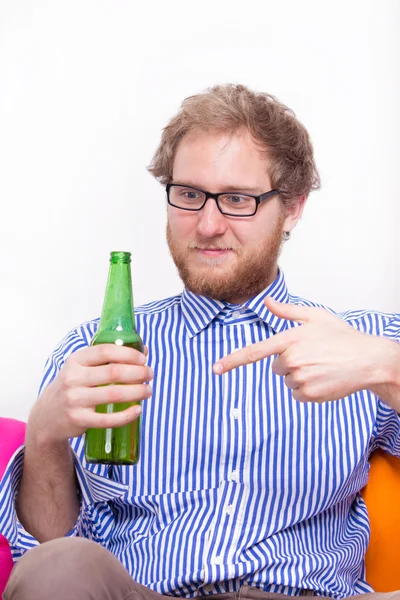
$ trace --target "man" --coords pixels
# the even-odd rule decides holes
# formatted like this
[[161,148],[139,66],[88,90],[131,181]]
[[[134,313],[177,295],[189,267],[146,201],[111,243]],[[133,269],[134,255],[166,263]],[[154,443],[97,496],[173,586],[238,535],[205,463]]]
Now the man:
[[[84,324],[70,333],[50,357],[37,401],[29,417],[26,445],[10,464],[0,490],[2,532],[8,539],[18,562],[5,593],[6,600],[59,598],[106,599],[160,598],[159,594],[180,596],[221,595],[228,600],[306,595],[340,598],[372,591],[365,578],[363,559],[369,541],[368,516],[360,491],[368,479],[368,455],[379,446],[400,457],[400,345],[400,315],[360,311],[335,314],[332,310],[289,294],[277,262],[282,244],[301,217],[308,193],[320,185],[308,134],[290,111],[269,95],[255,93],[242,86],[225,85],[187,99],[165,130],[149,171],[166,185],[168,204],[167,242],[186,289],[181,295],[144,306],[136,311],[137,328],[149,351],[146,357],[131,349],[109,345],[88,347],[99,320]],[[111,400],[109,383],[125,383],[112,390],[112,401],[143,400],[141,459],[137,466],[116,468],[84,463],[82,436],[88,427],[116,427],[138,418],[138,406],[112,415],[96,414],[93,407]]]

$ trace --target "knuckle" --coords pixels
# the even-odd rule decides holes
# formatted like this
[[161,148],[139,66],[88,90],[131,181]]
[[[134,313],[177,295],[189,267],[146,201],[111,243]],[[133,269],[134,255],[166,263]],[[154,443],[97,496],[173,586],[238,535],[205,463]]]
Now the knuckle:
[[82,349],[81,349],[76,352],[71,354],[66,360],[64,365],[64,369],[69,366],[76,364],[78,362],[76,354],[80,355],[79,354],[79,352],[82,352]]
[[110,381],[113,382],[120,382],[122,379],[122,369],[121,365],[115,363],[111,363],[108,367]]
[[96,422],[95,427],[98,428],[107,428],[115,425],[112,423],[111,416],[113,415],[101,414],[96,414]]
[[131,422],[137,418],[135,411],[131,407],[123,411],[117,412],[109,415],[103,414],[98,421],[98,426],[104,428],[111,427],[113,428],[122,426],[127,424]]
[[288,357],[285,362],[285,366],[288,371],[292,373],[295,371],[297,366],[297,362],[295,360]]
[[77,374],[75,369],[70,367],[64,367],[60,373],[61,382],[64,388],[68,389],[73,388],[76,384],[77,386],[78,379]]
[[69,413],[69,422],[70,426],[74,427],[81,426],[81,419],[80,415],[78,411],[74,411],[74,412]]
[[80,396],[79,390],[76,388],[68,388],[65,395],[65,403],[67,408],[71,408],[75,406],[79,400]]
[[97,352],[100,360],[105,363],[109,362],[111,359],[111,352],[109,346],[106,344],[100,344],[96,346],[95,347]]
[[136,402],[144,400],[151,396],[152,390],[148,385],[144,384],[137,384],[130,387],[129,393],[129,397],[128,401],[132,402]]
[[303,385],[303,396],[308,400],[314,402],[318,400],[318,394],[316,389],[310,386],[305,385],[304,387]]
[[250,362],[256,362],[259,358],[260,353],[257,348],[252,348],[250,347],[247,351],[247,357]]
[[121,401],[123,398],[123,391],[121,387],[122,386],[115,386],[111,385],[107,387],[106,392],[106,399],[107,403],[112,403]]
[[147,376],[147,369],[144,367],[134,365],[130,368],[129,377],[129,381],[130,383],[139,382],[145,381]]
[[153,390],[151,386],[146,384],[142,384],[144,385],[141,385],[140,396],[142,398],[146,398],[152,395],[153,391]]
[[144,354],[138,350],[137,349],[129,348],[130,353],[131,351],[132,356],[132,360],[134,363],[135,364],[140,365],[144,365],[145,363],[143,359],[144,359]]
[[131,422],[134,418],[134,414],[131,414],[134,412],[130,409],[128,409],[124,411],[120,413],[119,412],[121,426]]
[[298,367],[299,361],[297,357],[294,352],[287,351],[285,358],[285,364],[290,371],[292,371]]
[[148,367],[138,367],[137,374],[137,379],[142,382],[149,381],[153,379],[154,375],[152,369]]
[[300,371],[296,371],[292,373],[292,382],[296,385],[301,385],[304,383],[305,383],[304,377],[301,373]]
[[298,402],[304,403],[307,401],[303,393],[298,390],[293,390],[292,393],[292,398]]

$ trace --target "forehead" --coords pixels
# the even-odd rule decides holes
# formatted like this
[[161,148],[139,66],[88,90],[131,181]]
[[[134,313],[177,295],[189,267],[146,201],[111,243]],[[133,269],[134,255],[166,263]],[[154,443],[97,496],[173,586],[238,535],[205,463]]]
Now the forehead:
[[270,187],[270,183],[268,172],[268,159],[256,144],[247,130],[243,130],[235,133],[221,132],[193,131],[185,135],[178,145],[173,166],[173,181],[187,183],[214,191],[231,187],[237,190],[241,187],[252,188],[260,188],[261,193]]

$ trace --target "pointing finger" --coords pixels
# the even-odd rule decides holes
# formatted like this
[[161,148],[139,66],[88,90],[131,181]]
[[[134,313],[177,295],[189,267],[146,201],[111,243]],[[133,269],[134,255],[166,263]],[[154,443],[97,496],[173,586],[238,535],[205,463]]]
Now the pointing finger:
[[321,318],[327,318],[329,314],[326,310],[320,308],[303,306],[284,302],[282,303],[275,300],[271,297],[266,297],[264,300],[264,304],[272,313],[281,318],[302,323],[306,323],[315,320],[321,320]]
[[295,338],[296,333],[295,328],[276,335],[264,341],[253,344],[230,354],[222,358],[213,365],[213,372],[216,374],[222,374],[232,369],[242,365],[249,364],[270,356],[283,353]]

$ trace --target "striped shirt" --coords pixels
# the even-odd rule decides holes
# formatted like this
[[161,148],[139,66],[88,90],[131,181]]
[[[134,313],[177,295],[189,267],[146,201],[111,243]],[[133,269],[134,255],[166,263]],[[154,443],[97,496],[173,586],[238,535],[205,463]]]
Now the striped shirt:
[[[369,541],[368,512],[359,491],[367,484],[370,453],[378,447],[400,456],[400,418],[371,391],[360,391],[333,403],[296,403],[282,378],[273,373],[271,357],[218,376],[212,372],[212,364],[219,358],[243,346],[266,339],[299,324],[276,317],[267,310],[262,299],[268,294],[277,300],[307,306],[322,306],[288,293],[282,271],[268,289],[240,306],[205,298],[189,292],[136,309],[136,327],[149,349],[148,364],[154,369],[153,396],[143,403],[141,453],[138,465],[113,467],[85,463],[83,437],[71,440],[82,497],[80,516],[71,534],[90,538],[104,545],[117,556],[135,580],[163,594],[191,597],[238,590],[243,584],[274,592],[298,596],[303,588],[337,598],[372,591],[365,578],[364,557]],[[19,523],[12,501],[22,472],[23,449],[18,450],[11,461],[0,486],[0,531],[9,539],[15,560],[38,542]],[[85,323],[68,334],[50,357],[45,368],[41,390],[53,380],[70,354],[88,345],[98,326],[99,319]],[[400,341],[400,315],[360,310],[337,314],[359,331]]]

